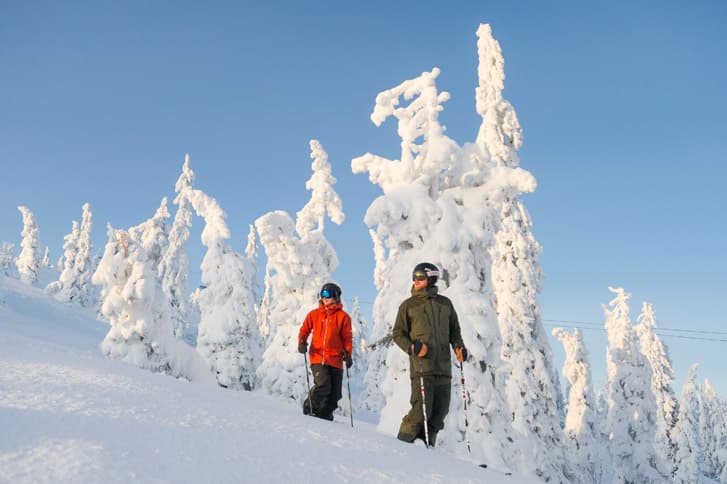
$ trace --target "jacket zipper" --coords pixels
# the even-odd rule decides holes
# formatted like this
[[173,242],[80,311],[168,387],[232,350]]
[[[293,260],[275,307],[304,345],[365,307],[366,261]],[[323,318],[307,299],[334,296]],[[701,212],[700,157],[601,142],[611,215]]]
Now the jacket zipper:
[[325,365],[325,354],[327,343],[327,339],[328,319],[328,308],[323,307],[325,311],[324,328],[324,333],[323,337],[324,339],[323,343],[322,360],[322,364]]

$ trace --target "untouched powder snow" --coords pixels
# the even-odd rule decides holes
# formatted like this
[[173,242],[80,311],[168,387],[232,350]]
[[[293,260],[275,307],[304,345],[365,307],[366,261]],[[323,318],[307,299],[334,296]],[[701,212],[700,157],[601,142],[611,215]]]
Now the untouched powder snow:
[[17,280],[0,278],[0,483],[71,482],[75,483],[152,482],[366,482],[389,483],[476,482],[524,484],[539,481],[518,476],[506,477],[494,470],[482,469],[465,460],[451,456],[443,451],[405,444],[377,432],[375,425],[356,420],[352,429],[347,418],[339,415],[333,423],[302,416],[297,405],[259,393],[231,391],[214,386],[193,384],[102,357],[99,346],[110,326],[95,319],[92,313],[70,307]]

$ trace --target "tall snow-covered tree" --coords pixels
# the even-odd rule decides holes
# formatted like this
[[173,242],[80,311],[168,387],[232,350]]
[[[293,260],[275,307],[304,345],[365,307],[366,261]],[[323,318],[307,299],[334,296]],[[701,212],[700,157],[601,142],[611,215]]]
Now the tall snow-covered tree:
[[22,237],[21,244],[21,252],[16,260],[16,264],[21,280],[29,284],[35,284],[38,279],[38,273],[41,261],[40,250],[39,230],[33,213],[26,206],[19,206],[18,208],[22,215],[23,221],[23,229],[21,233]]
[[[261,349],[260,338],[256,323],[255,304],[252,292],[252,281],[255,276],[254,262],[234,251],[228,242],[230,233],[225,219],[226,215],[216,200],[199,189],[185,188],[182,192],[198,216],[204,219],[205,225],[200,238],[207,249],[201,265],[203,288],[198,298],[201,317],[198,329],[197,349],[204,358],[221,386],[234,389],[253,390],[257,384],[255,372]],[[192,176],[186,159],[184,171]]]
[[82,218],[76,253],[75,266],[77,277],[76,281],[78,289],[78,303],[84,307],[92,307],[96,305],[96,296],[95,289],[91,281],[93,273],[95,272],[95,263],[92,253],[93,248],[91,235],[92,225],[92,215],[89,203],[85,203],[82,207]]
[[634,331],[638,335],[640,352],[646,357],[652,370],[651,387],[656,403],[656,425],[654,443],[657,452],[661,460],[666,466],[664,470],[667,474],[671,474],[671,464],[673,460],[674,446],[672,435],[678,414],[678,402],[672,387],[673,379],[673,371],[667,348],[655,332],[657,322],[653,306],[649,303],[643,302],[642,311],[637,320],[639,324],[634,327]]
[[310,143],[313,173],[305,187],[312,192],[308,203],[299,211],[295,223],[287,212],[279,211],[269,212],[256,220],[255,225],[267,257],[265,315],[268,319],[260,324],[270,332],[268,338],[269,344],[263,355],[263,360],[257,372],[267,393],[302,402],[306,392],[306,370],[304,360],[297,351],[297,337],[300,326],[306,315],[318,302],[318,292],[323,284],[332,281],[332,274],[339,264],[335,251],[324,235],[325,219],[329,218],[338,225],[345,219],[341,201],[333,187],[336,181],[332,175],[327,155],[318,141],[312,139]]
[[[435,68],[378,95],[371,121],[379,126],[389,115],[397,118],[402,150],[400,160],[390,160],[369,153],[351,161],[354,173],[368,172],[370,180],[382,188],[383,194],[370,205],[365,217],[373,240],[376,263],[374,281],[379,292],[374,305],[374,323],[365,398],[370,408],[381,407],[380,430],[394,434],[408,408],[409,390],[408,362],[405,354],[390,342],[391,327],[399,304],[409,296],[412,269],[419,261],[434,262],[449,275],[438,286],[453,302],[459,316],[463,338],[472,356],[464,368],[472,397],[468,431],[471,437],[474,458],[495,466],[520,466],[522,459],[509,417],[511,413],[498,388],[508,371],[500,362],[500,338],[491,279],[492,262],[489,250],[493,244],[504,196],[534,190],[535,179],[526,171],[508,164],[502,165],[492,158],[484,141],[460,147],[446,135],[438,117],[449,94],[438,91],[435,83],[440,71]],[[438,445],[457,448],[465,453],[464,438],[465,427],[461,399],[453,399],[444,430],[439,434]],[[503,76],[492,72],[494,56],[502,56],[488,48],[496,44],[487,25],[477,31],[480,38],[480,83],[487,84],[486,76]],[[453,380],[453,392],[461,391]],[[481,95],[478,91],[478,111]]]
[[702,407],[699,434],[702,448],[704,452],[704,464],[703,473],[707,478],[721,482],[726,482],[721,479],[725,472],[725,464],[727,456],[727,432],[723,404],[718,397],[715,389],[708,379],[705,379],[703,390]]
[[700,388],[696,381],[696,376],[698,365],[694,364],[690,367],[686,381],[682,389],[682,396],[679,408],[679,414],[675,428],[673,438],[675,445],[673,482],[679,484],[691,484],[703,482],[704,452],[699,433],[699,428],[703,404]]
[[503,203],[500,226],[491,249],[492,265],[492,281],[496,302],[498,322],[502,339],[501,358],[508,373],[504,379],[505,396],[512,414],[512,426],[520,436],[519,447],[523,456],[523,466],[529,467],[537,476],[547,480],[565,481],[570,479],[563,443],[558,404],[560,397],[552,363],[552,353],[542,324],[537,296],[540,290],[541,269],[537,260],[542,248],[532,235],[530,217],[519,199],[506,197]]
[[73,285],[77,278],[76,267],[76,258],[78,251],[78,243],[80,232],[78,222],[73,219],[71,232],[64,237],[63,254],[59,260],[58,267],[60,272],[58,280],[51,283],[46,287],[46,292],[53,295],[59,300],[69,302],[75,299],[75,290],[78,287]]
[[194,182],[194,174],[189,165],[190,161],[189,154],[186,154],[182,172],[175,185],[176,198],[172,201],[178,208],[169,235],[169,244],[162,258],[159,268],[159,273],[162,283],[162,287],[168,299],[170,306],[170,312],[175,336],[186,340],[189,332],[189,316],[188,311],[189,279],[188,259],[186,249],[186,244],[190,234],[189,229],[192,224],[192,208],[187,195]]
[[7,277],[13,275],[15,272],[14,258],[15,260],[14,251],[14,244],[6,241],[3,241],[0,245],[0,274]]
[[138,226],[133,233],[108,227],[108,239],[103,256],[93,277],[93,283],[102,286],[100,312],[110,323],[111,327],[101,346],[103,352],[108,356],[151,370],[206,383],[213,382],[203,360],[188,346],[173,337],[165,296],[156,277],[155,263],[146,247],[155,248],[148,242],[153,241],[154,223],[149,223],[145,226],[151,232],[147,233]]
[[637,350],[629,313],[628,302],[631,296],[622,288],[609,288],[616,296],[604,310],[606,317],[605,327],[608,337],[607,366],[607,428],[610,433],[609,447],[611,451],[613,478],[615,482],[640,483],[663,483],[667,476],[662,474],[665,464],[661,462],[654,445],[654,435],[656,427],[656,404],[654,395],[651,389],[651,370],[645,357]]
[[72,231],[64,237],[64,252],[59,265],[60,274],[58,279],[47,286],[46,291],[61,301],[74,303],[84,307],[92,307],[96,305],[96,289],[91,281],[95,268],[96,262],[91,254],[92,248],[91,234],[92,222],[92,216],[90,206],[87,202],[82,208],[82,222],[80,228],[77,221],[72,221]]
[[564,429],[567,436],[566,443],[567,452],[574,472],[572,481],[587,484],[604,482],[604,465],[607,461],[603,435],[593,388],[589,358],[580,330],[576,329],[571,333],[561,328],[555,328],[552,333],[563,345],[565,352],[565,360],[562,372],[568,383],[568,403]]

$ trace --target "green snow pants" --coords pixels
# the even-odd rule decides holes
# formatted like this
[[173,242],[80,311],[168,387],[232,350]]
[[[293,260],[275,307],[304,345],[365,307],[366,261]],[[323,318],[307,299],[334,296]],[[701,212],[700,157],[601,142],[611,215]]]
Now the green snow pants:
[[[435,446],[437,433],[444,427],[444,421],[449,409],[451,393],[451,378],[446,376],[425,376],[424,380],[426,409],[429,438],[429,445]],[[410,399],[411,409],[402,421],[397,438],[406,442],[412,442],[417,438],[424,440],[425,435],[421,393],[419,375],[411,379],[411,395]]]

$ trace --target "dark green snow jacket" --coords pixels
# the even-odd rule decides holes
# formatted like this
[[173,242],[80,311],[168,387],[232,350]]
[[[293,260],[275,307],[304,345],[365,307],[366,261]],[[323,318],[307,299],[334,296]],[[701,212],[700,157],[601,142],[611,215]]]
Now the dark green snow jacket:
[[449,347],[456,348],[463,346],[460,328],[457,315],[452,303],[448,298],[437,294],[437,286],[422,289],[417,291],[412,287],[412,296],[406,300],[400,305],[395,323],[392,332],[393,339],[398,346],[407,353],[413,341],[418,339],[427,345],[428,351],[424,358],[419,358],[410,354],[410,378],[416,378],[419,374],[419,360],[421,360],[424,377],[432,375],[451,377],[451,353]]

